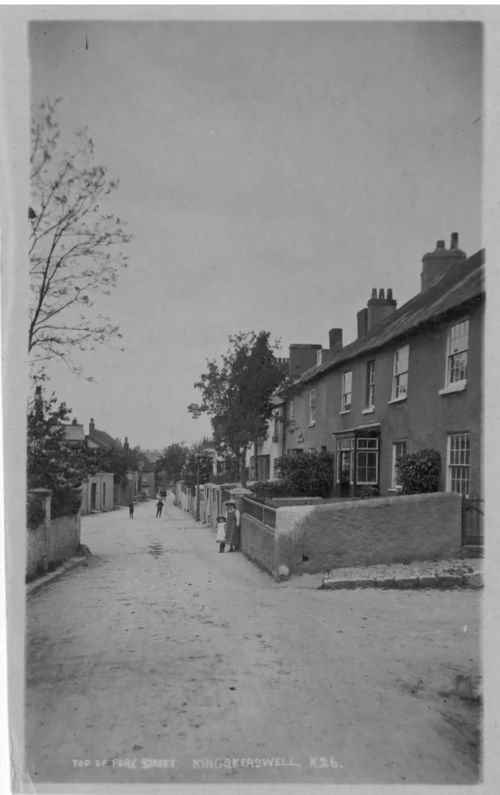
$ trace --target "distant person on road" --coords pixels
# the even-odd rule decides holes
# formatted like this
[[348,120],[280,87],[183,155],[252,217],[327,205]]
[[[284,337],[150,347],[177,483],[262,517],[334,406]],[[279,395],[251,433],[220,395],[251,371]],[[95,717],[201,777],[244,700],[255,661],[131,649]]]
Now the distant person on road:
[[156,506],[157,510],[156,514],[156,518],[160,518],[162,514],[163,506],[163,500],[159,499]]
[[134,517],[134,512],[135,506],[133,502],[130,502],[129,505],[129,517],[132,518]]
[[216,520],[217,522],[216,542],[219,543],[219,552],[222,553],[225,551],[226,533],[226,516],[218,516]]
[[233,500],[226,503],[227,516],[226,521],[226,538],[225,542],[229,547],[229,552],[233,551],[237,548],[239,548],[239,529],[240,515],[236,508],[236,504]]

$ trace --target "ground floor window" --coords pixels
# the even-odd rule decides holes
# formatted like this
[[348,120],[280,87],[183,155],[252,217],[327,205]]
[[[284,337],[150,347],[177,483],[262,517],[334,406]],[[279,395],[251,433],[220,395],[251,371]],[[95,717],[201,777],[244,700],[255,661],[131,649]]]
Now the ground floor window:
[[359,437],[356,442],[356,483],[360,485],[374,485],[378,484],[378,457],[379,453],[378,448],[379,441],[378,438],[365,438]]
[[393,442],[392,451],[392,472],[391,485],[392,489],[401,489],[401,485],[399,477],[399,473],[397,467],[397,463],[402,456],[406,455],[407,451],[407,444],[406,440]]
[[465,496],[470,493],[470,440],[469,433],[465,432],[448,434],[447,457],[447,479],[446,490],[455,492]]

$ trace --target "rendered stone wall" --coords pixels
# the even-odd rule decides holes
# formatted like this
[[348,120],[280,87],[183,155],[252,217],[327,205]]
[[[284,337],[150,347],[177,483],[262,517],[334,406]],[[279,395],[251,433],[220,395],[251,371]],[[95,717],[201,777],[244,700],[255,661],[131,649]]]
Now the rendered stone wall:
[[277,509],[276,526],[276,565],[287,565],[291,573],[321,572],[340,567],[432,559],[444,559],[455,556],[461,551],[462,500],[458,494],[439,492],[441,493],[338,502],[315,506],[286,507]]
[[31,492],[33,496],[36,492],[45,510],[45,519],[35,529],[27,528],[26,569],[26,579],[32,579],[36,574],[45,572],[51,567],[73,556],[76,552],[80,544],[80,531],[81,523],[80,514],[73,514],[50,520],[51,499],[49,490],[38,489]]
[[80,527],[81,523],[79,514],[73,514],[54,519],[49,522],[48,533],[48,554],[49,564],[54,564],[59,563],[73,556],[76,552],[80,544]]

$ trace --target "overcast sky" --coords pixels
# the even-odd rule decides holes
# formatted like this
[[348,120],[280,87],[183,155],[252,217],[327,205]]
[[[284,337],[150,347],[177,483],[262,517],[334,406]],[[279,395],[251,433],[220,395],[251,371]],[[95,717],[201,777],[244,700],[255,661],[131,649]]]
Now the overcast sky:
[[193,387],[208,358],[217,358],[227,349],[229,333],[266,329],[282,341],[282,356],[290,343],[321,343],[327,348],[329,327],[343,327],[345,344],[355,339],[356,312],[366,305],[372,287],[392,289],[399,306],[420,290],[421,256],[454,231],[460,232],[460,245],[469,255],[482,247],[480,220],[481,176],[481,26],[475,23],[433,22],[209,22],[55,22],[34,24],[31,29],[32,100],[61,97],[60,118],[65,133],[87,124],[96,145],[96,157],[121,183],[113,198],[113,211],[125,220],[133,239],[127,250],[131,261],[112,296],[99,299],[100,308],[121,326],[125,353],[102,349],[79,359],[93,384],[71,375],[63,365],[51,369],[52,387],[86,426],[93,416],[97,427],[140,446],[161,448],[173,442],[197,440],[210,430],[208,419],[192,420],[185,407],[200,396]]

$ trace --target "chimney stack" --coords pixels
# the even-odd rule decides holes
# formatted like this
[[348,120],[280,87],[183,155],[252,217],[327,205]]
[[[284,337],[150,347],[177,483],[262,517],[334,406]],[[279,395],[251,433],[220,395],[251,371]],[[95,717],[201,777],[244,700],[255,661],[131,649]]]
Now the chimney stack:
[[92,417],[89,422],[89,435],[93,433],[95,429],[94,419]]
[[322,346],[318,344],[293,344],[289,346],[289,376],[293,379],[298,377],[306,370],[317,364],[317,350],[322,351]]
[[450,248],[446,250],[444,240],[437,240],[435,251],[426,253],[422,258],[421,287],[422,293],[426,290],[447,272],[448,270],[466,259],[466,254],[458,248],[459,238],[457,231],[451,234]]
[[329,350],[332,352],[338,352],[342,349],[343,345],[343,332],[342,328],[333,328],[329,330]]
[[392,289],[388,288],[386,298],[385,291],[382,287],[378,292],[378,297],[372,297],[368,302],[367,307],[366,332],[368,332],[375,326],[384,320],[396,310],[397,304],[396,300],[392,296]]

